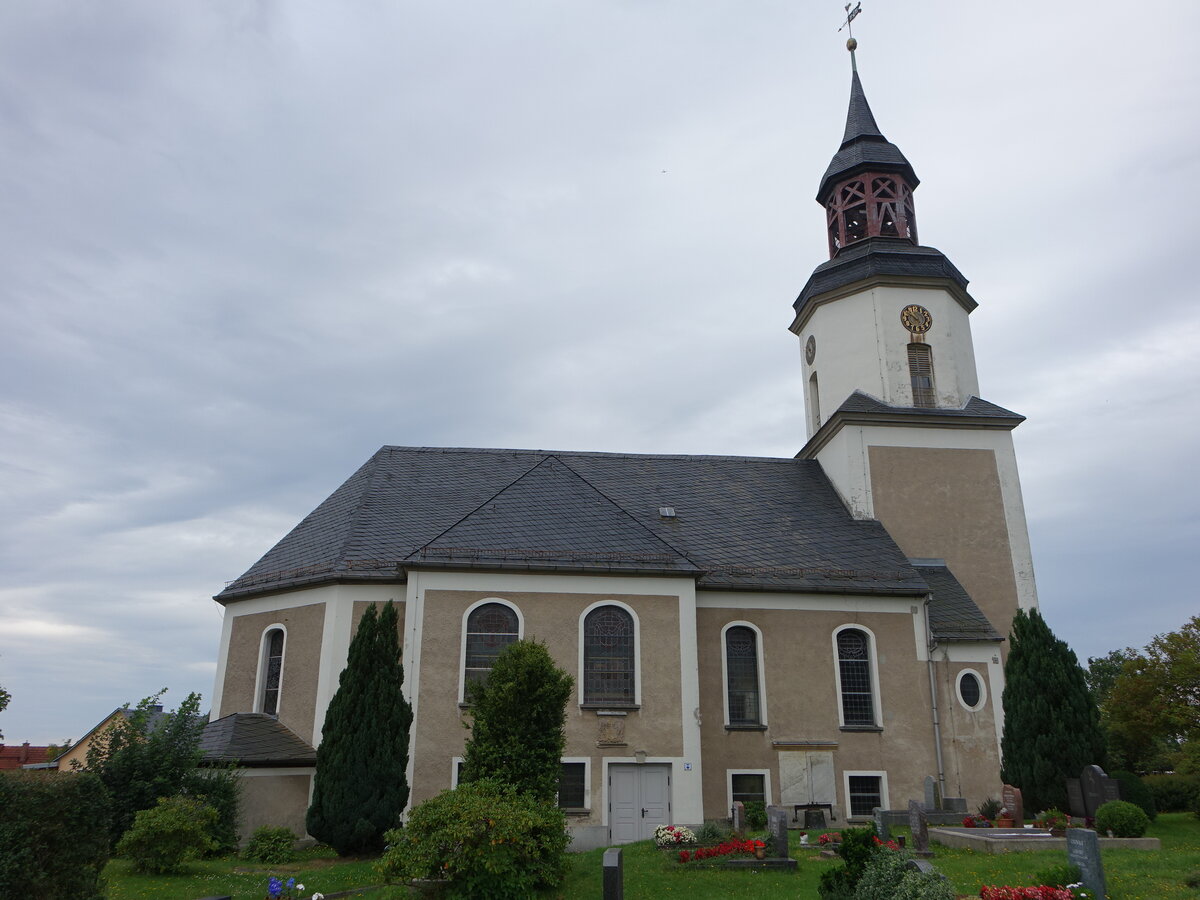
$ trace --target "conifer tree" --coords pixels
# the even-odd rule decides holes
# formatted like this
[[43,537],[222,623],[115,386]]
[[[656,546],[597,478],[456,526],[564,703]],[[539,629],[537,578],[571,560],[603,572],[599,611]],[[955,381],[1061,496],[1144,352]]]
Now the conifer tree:
[[1006,684],[1003,692],[1004,724],[1002,739],[1002,779],[1022,790],[1026,810],[1067,809],[1066,777],[1078,777],[1085,765],[1105,765],[1105,739],[1095,701],[1073,650],[1055,636],[1036,609],[1027,612],[1019,609],[1014,619],[1005,671]]
[[397,630],[398,614],[390,600],[379,613],[373,604],[365,612],[349,648],[347,663],[339,678],[339,686],[328,707],[318,750],[312,802],[306,817],[306,829],[314,837],[334,848],[341,855],[378,853],[384,847],[383,832],[397,826],[410,794],[406,776],[412,709],[402,695],[403,674]]
[[471,736],[466,745],[462,782],[495,779],[548,803],[555,800],[561,773],[561,759],[565,744],[565,710],[573,685],[573,678],[556,666],[544,644],[536,641],[522,640],[509,645],[496,660],[486,681],[474,687],[470,695],[472,717]]

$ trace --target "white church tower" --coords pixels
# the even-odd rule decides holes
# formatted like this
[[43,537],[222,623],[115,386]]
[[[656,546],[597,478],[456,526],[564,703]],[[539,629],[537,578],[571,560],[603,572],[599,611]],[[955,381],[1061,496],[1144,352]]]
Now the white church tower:
[[915,560],[943,559],[1001,634],[1007,634],[1016,609],[1037,606],[1029,542],[1011,433],[1024,418],[980,398],[969,316],[978,305],[967,290],[967,280],[940,250],[919,244],[913,194],[920,181],[905,155],[882,134],[868,105],[854,58],[856,41],[851,37],[852,77],[848,114],[842,143],[821,179],[815,200],[825,208],[830,259],[816,268],[794,303],[795,317],[790,327],[802,347],[808,443],[797,456],[819,461],[855,518],[880,520],[905,553]]

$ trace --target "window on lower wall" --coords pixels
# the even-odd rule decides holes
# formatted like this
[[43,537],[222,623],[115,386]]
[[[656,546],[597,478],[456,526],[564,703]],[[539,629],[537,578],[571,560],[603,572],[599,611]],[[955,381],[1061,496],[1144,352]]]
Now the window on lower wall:
[[561,766],[561,771],[558,792],[558,806],[563,809],[586,809],[586,764],[582,762],[563,762]]
[[601,606],[588,613],[583,623],[584,655],[583,698],[584,703],[607,703],[629,705],[635,704],[635,630],[632,616],[625,610],[616,606]]
[[847,628],[837,633],[837,645],[843,726],[876,726],[876,720],[873,699],[873,685],[870,646],[870,641],[866,633],[858,629]]
[[727,676],[728,721],[731,726],[756,726],[762,724],[760,697],[757,633],[748,626],[732,626],[725,631],[726,668]]
[[281,686],[284,653],[285,633],[281,628],[274,628],[267,631],[264,636],[262,661],[261,686],[259,704],[260,711],[268,715],[277,716],[278,712]]
[[765,805],[767,801],[766,794],[766,778],[764,774],[734,773],[731,776],[732,801],[736,802],[740,801],[746,804],[753,802],[760,802]]
[[849,818],[864,818],[872,816],[874,808],[883,806],[883,798],[882,775],[859,775],[847,774],[847,788],[849,812]]

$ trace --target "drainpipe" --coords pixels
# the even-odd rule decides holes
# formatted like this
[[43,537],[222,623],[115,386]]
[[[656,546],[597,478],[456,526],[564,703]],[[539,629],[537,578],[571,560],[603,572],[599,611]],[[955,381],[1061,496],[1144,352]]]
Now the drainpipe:
[[940,725],[938,703],[938,697],[934,665],[933,654],[937,646],[933,638],[930,624],[929,609],[933,594],[927,594],[924,603],[924,616],[927,644],[927,664],[930,686],[932,723],[934,738],[937,769],[937,779],[943,799],[947,796],[946,789]]

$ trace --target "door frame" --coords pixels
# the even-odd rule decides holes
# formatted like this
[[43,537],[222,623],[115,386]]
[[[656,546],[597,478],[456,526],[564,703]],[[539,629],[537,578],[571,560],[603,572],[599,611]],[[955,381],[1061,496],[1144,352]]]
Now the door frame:
[[627,767],[631,769],[642,769],[652,767],[666,770],[667,782],[667,825],[672,823],[674,796],[675,759],[667,758],[648,758],[643,762],[626,757],[603,759],[603,823],[607,830],[609,843],[613,842],[612,800],[611,789],[612,768],[617,767]]

